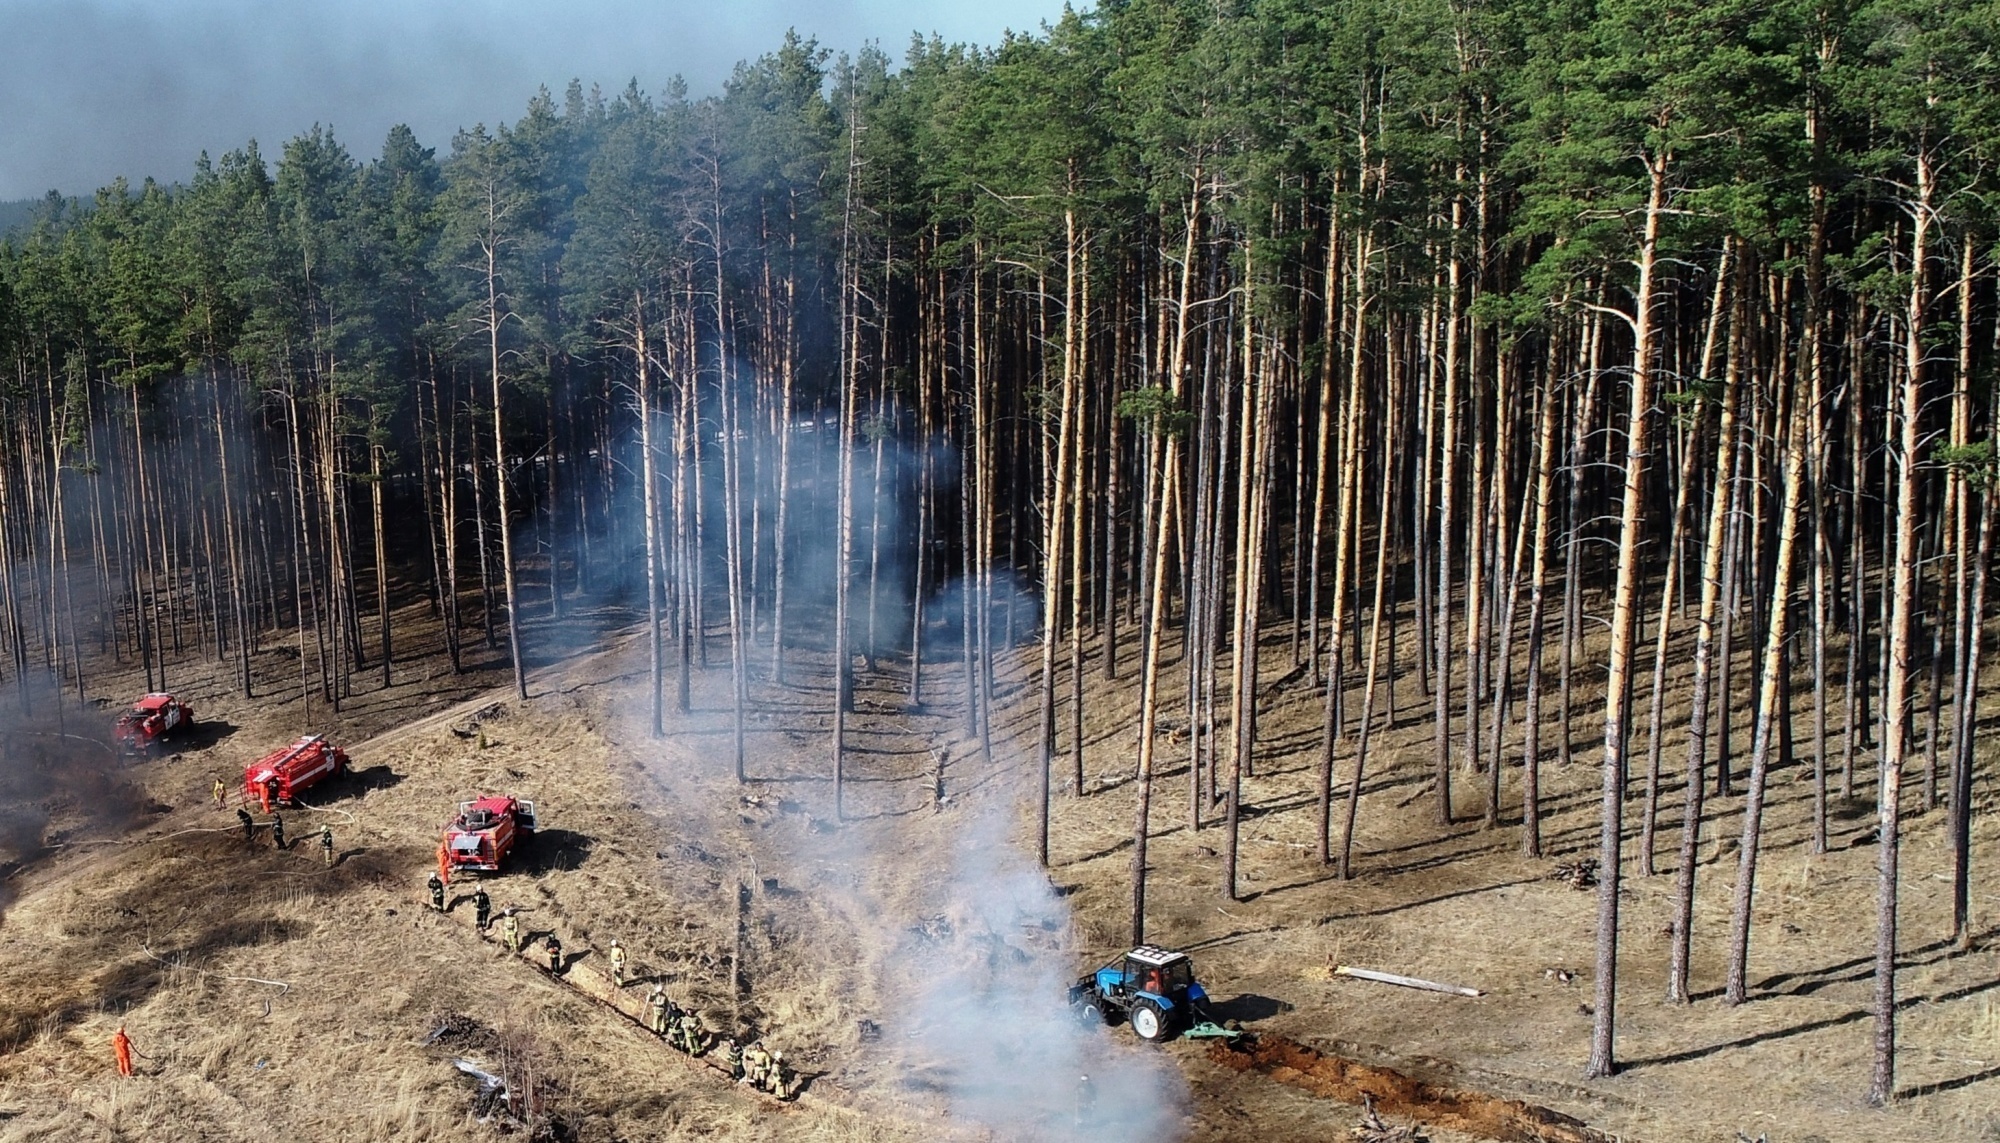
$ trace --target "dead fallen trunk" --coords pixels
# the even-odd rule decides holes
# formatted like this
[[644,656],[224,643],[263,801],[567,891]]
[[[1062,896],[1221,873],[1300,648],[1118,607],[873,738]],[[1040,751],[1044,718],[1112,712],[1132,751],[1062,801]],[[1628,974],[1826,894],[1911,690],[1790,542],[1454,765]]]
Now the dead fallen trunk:
[[1565,1114],[1540,1106],[1432,1084],[1392,1070],[1322,1053],[1283,1037],[1267,1034],[1213,1043],[1207,1051],[1210,1061],[1239,1072],[1257,1072],[1320,1096],[1360,1105],[1372,1099],[1374,1109],[1389,1115],[1506,1143],[1613,1143],[1612,1138]]

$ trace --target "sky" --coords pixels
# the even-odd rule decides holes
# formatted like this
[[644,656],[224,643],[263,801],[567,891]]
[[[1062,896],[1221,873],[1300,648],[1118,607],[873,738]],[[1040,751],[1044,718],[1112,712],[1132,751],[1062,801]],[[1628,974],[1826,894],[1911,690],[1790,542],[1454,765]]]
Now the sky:
[[899,59],[914,32],[991,45],[1008,29],[1031,31],[1061,15],[1060,0],[423,0],[0,0],[0,200],[90,192],[119,176],[184,181],[202,150],[216,157],[256,137],[267,157],[314,123],[328,124],[357,157],[373,157],[390,126],[408,122],[423,143],[444,154],[457,127],[516,120],[539,85],[561,94],[571,77],[614,94],[633,78],[651,92],[681,74],[695,96],[718,92],[736,62],[775,49],[789,26],[839,52],[873,40]]

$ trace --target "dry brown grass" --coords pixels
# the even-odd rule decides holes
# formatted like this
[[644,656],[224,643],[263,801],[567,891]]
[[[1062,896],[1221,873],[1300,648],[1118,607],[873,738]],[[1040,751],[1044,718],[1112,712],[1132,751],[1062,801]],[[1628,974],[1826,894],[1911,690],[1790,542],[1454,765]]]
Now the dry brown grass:
[[[177,808],[114,845],[79,846],[25,875],[0,927],[0,1140],[263,1139],[475,1140],[492,1134],[466,1117],[470,1088],[421,1037],[439,1009],[464,1011],[547,1046],[581,1138],[890,1141],[971,1135],[944,1119],[920,1049],[891,1015],[913,986],[911,927],[952,907],[937,897],[935,867],[975,816],[1027,789],[1032,693],[1003,671],[1002,755],[986,765],[959,741],[951,671],[939,670],[931,712],[900,713],[893,678],[864,679],[848,823],[834,822],[825,778],[823,693],[752,688],[766,710],[751,722],[752,804],[726,770],[726,671],[697,679],[696,708],[663,743],[647,737],[634,662],[607,652],[543,677],[535,699],[485,723],[487,749],[451,731],[489,692],[413,665],[394,692],[361,696],[339,724],[367,781],[327,793],[343,864],[325,873],[312,847],[246,850],[203,802],[208,781],[297,730],[297,696],[232,705],[224,681],[192,681],[204,709],[240,728],[210,749],[139,770],[148,795]],[[1912,818],[1906,846],[1903,1101],[1887,1113],[1862,1109],[1874,848],[1848,846],[1869,822],[1841,819],[1832,854],[1812,858],[1800,846],[1806,786],[1777,774],[1752,956],[1755,1002],[1731,1010],[1710,996],[1688,1010],[1661,1003],[1669,877],[1628,881],[1618,1079],[1582,1082],[1594,899],[1544,878],[1553,861],[1594,845],[1594,752],[1580,748],[1577,768],[1546,767],[1548,861],[1518,858],[1518,828],[1430,825],[1428,727],[1403,681],[1404,725],[1377,738],[1358,832],[1356,881],[1332,881],[1311,854],[1318,697],[1303,685],[1275,694],[1261,725],[1272,750],[1247,788],[1243,847],[1245,902],[1221,896],[1216,831],[1186,829],[1184,742],[1171,745],[1156,804],[1150,931],[1157,941],[1192,948],[1218,999],[1240,1002],[1255,1026],[1415,1073],[1552,1106],[1634,1139],[1823,1138],[1897,1141],[2000,1137],[1993,1096],[2000,1086],[2000,957],[1986,947],[1961,958],[1942,948],[1942,814]],[[432,839],[453,800],[479,789],[537,797],[550,833],[532,868],[488,882],[496,904],[520,903],[530,932],[555,927],[573,955],[622,939],[640,973],[662,973],[679,1001],[782,1047],[817,1088],[790,1108],[727,1087],[600,1007],[420,906]],[[1132,692],[1091,675],[1089,797],[1058,797],[1052,870],[1076,922],[1048,939],[1077,965],[1114,951],[1127,923]],[[1259,1078],[1222,1072],[1185,1044],[1166,1051],[1189,1082],[1188,1139],[1322,1140],[1353,1121],[1348,1110]],[[1711,858],[1736,831],[1738,799],[1714,800],[1698,905],[1697,988],[1719,987],[1732,863]],[[1383,967],[1487,988],[1475,1001],[1332,978],[1335,962]],[[149,1060],[129,1083],[110,1075],[108,1036],[122,1019]],[[929,810],[930,749],[951,743],[953,810]],[[748,887],[741,994],[728,989],[740,886]],[[1981,818],[1975,861],[2000,858],[2000,818]],[[1461,774],[1461,814],[1479,810],[1483,776]],[[1677,794],[1661,836],[1663,869],[1677,838]],[[889,1022],[879,1040],[863,1042],[860,1021]]]
[[[1167,943],[1192,948],[1218,997],[1257,996],[1277,1032],[1428,1076],[1540,1101],[1636,1140],[1731,1139],[1738,1128],[1779,1138],[1911,1140],[1999,1138],[2000,1049],[1960,1050],[2000,991],[1993,929],[2000,900],[1975,888],[1975,951],[1959,956],[1939,944],[1948,929],[1944,812],[1905,816],[1903,923],[1901,1102],[1886,1113],[1862,1107],[1872,1024],[1868,1017],[1875,889],[1872,806],[1835,815],[1832,853],[1806,853],[1811,785],[1799,768],[1773,772],[1750,958],[1753,1002],[1733,1009],[1719,1002],[1748,739],[1746,691],[1736,706],[1737,797],[1710,798],[1696,908],[1695,1006],[1669,1007],[1663,996],[1686,699],[1681,671],[1671,678],[1658,877],[1635,878],[1639,783],[1629,804],[1618,1055],[1632,1066],[1616,1079],[1586,1084],[1580,1077],[1589,1042],[1595,897],[1545,879],[1555,862],[1596,854],[1597,749],[1589,745],[1603,712],[1579,686],[1577,766],[1543,765],[1545,861],[1519,857],[1519,766],[1504,770],[1502,828],[1481,830],[1486,774],[1454,773],[1459,823],[1447,831],[1433,825],[1429,702],[1404,678],[1398,727],[1374,737],[1356,841],[1356,880],[1341,884],[1312,857],[1320,700],[1305,687],[1269,699],[1260,716],[1258,776],[1245,781],[1242,902],[1227,901],[1220,883],[1221,830],[1187,831],[1185,744],[1175,744],[1156,800],[1148,931]],[[1119,688],[1096,687],[1087,706],[1091,784],[1102,792],[1058,804],[1057,871],[1087,931],[1109,948],[1126,925],[1131,786],[1118,780],[1131,755],[1131,681]],[[1490,993],[1475,1001],[1330,978],[1331,963],[1353,963],[1476,986]],[[2000,859],[2000,822],[1982,794],[1974,870]],[[1288,641],[1274,638],[1264,651],[1267,679],[1288,669]],[[1353,739],[1340,748],[1337,789],[1344,797]],[[1993,780],[1994,757],[1981,751],[1980,789]],[[1807,767],[1809,718],[1800,715],[1798,748]],[[1518,722],[1510,732],[1509,760],[1518,760]],[[1464,732],[1455,699],[1454,736]]]

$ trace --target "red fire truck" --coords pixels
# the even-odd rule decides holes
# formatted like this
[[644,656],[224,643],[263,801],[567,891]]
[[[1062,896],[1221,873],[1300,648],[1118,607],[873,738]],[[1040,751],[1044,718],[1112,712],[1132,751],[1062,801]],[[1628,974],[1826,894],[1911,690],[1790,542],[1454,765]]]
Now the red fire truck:
[[158,750],[162,738],[177,732],[184,732],[193,727],[195,720],[193,708],[169,693],[151,693],[142,697],[117,720],[114,735],[121,750],[133,754],[148,754]]
[[303,736],[291,744],[273,752],[246,768],[244,776],[244,794],[246,801],[264,804],[267,811],[273,805],[294,803],[299,793],[329,776],[343,772],[348,767],[348,757],[343,750],[327,742],[323,734]]
[[443,840],[444,855],[452,871],[497,872],[511,851],[530,840],[536,827],[535,803],[510,796],[483,796],[459,803],[456,816],[445,828]]

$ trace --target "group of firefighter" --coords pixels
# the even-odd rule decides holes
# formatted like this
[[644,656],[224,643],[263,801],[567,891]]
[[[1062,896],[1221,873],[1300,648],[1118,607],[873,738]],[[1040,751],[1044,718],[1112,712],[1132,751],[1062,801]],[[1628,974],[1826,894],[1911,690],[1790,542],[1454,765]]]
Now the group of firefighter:
[[[697,1012],[681,1008],[668,996],[664,984],[655,979],[647,997],[643,1024],[670,1046],[696,1059],[715,1049],[718,1039]],[[780,1051],[767,1050],[757,1039],[747,1043],[733,1038],[727,1041],[724,1060],[733,1080],[750,1085],[781,1100],[793,1099],[798,1093],[797,1078]],[[500,938],[513,956],[526,952],[523,929],[513,905],[502,909],[497,918]],[[623,989],[631,980],[626,949],[614,938],[607,952],[613,986]],[[539,945],[551,975],[560,975],[566,967],[562,945],[554,932],[548,933]],[[448,910],[446,895],[449,870],[432,871],[427,884],[432,909],[442,914]],[[473,894],[476,927],[485,935],[495,922],[491,899],[482,885]]]
[[[260,800],[264,812],[270,815],[269,829],[275,848],[282,851],[288,849],[283,818],[274,807],[276,792],[275,781],[260,789]],[[318,833],[318,843],[323,864],[329,868],[336,864],[335,845],[331,825],[323,823]],[[254,843],[256,823],[246,806],[239,806],[236,813],[246,844]],[[227,789],[220,777],[214,779],[210,793],[214,808],[220,812],[227,806]]]

